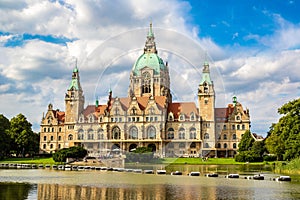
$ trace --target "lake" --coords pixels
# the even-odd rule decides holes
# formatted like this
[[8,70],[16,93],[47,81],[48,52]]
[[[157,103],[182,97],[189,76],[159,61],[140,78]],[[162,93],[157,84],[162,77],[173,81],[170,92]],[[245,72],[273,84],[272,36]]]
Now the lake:
[[[20,199],[82,199],[175,199],[276,199],[300,199],[300,184],[298,176],[294,176],[291,182],[276,182],[271,179],[278,176],[267,170],[259,169],[265,176],[265,180],[260,181],[256,180],[247,180],[242,177],[253,174],[255,170],[248,167],[240,166],[229,166],[182,165],[178,166],[167,166],[167,171],[180,170],[186,173],[189,171],[201,171],[201,177],[192,177],[185,175],[180,176],[145,174],[141,174],[130,172],[102,171],[67,171],[43,169],[0,169],[0,199],[12,199],[16,200]],[[204,177],[205,171],[218,171],[220,177],[214,178]],[[238,171],[241,175],[239,179],[228,179],[223,176],[228,173],[237,173]],[[152,168],[149,166],[137,166],[135,167]],[[151,166],[156,169],[163,166]]]

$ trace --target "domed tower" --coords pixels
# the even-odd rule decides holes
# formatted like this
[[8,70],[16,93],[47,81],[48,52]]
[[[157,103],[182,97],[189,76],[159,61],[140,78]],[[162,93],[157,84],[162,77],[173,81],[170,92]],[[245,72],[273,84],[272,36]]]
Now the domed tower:
[[148,96],[165,96],[168,98],[168,102],[172,102],[172,98],[170,92],[170,80],[168,66],[163,61],[157,54],[156,45],[154,39],[155,39],[152,28],[152,22],[150,25],[144,48],[144,53],[138,58],[133,66],[132,71],[130,75],[130,84],[128,94],[128,96],[133,97],[133,96],[137,97]]

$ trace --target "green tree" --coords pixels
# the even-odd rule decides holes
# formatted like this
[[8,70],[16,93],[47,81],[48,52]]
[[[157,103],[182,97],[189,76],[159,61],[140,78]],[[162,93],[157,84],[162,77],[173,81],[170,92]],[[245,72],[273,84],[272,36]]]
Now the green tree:
[[66,159],[69,158],[76,158],[74,159],[84,158],[87,154],[87,150],[82,147],[78,146],[73,146],[73,147],[61,149],[57,151],[57,152],[53,154],[53,160],[56,162],[66,162]]
[[239,147],[238,152],[241,152],[251,150],[252,147],[255,140],[254,139],[252,136],[250,131],[248,129],[243,135],[241,140],[238,146]]
[[31,127],[32,127],[31,123],[27,121],[26,117],[22,114],[19,114],[15,117],[10,120],[11,125],[9,133],[11,138],[11,150],[16,153],[17,156],[21,155],[21,156],[25,157],[26,154],[33,153],[36,149],[37,139],[38,139],[37,135],[33,132]]
[[259,162],[263,161],[263,155],[265,151],[264,142],[262,141],[256,141],[249,130],[247,130],[243,135],[241,140],[239,144],[238,154],[235,156],[235,160],[238,162]]
[[276,154],[279,159],[290,160],[296,158],[300,156],[300,97],[299,99],[291,101],[285,104],[280,108],[278,109],[278,113],[282,115],[278,122],[272,126],[268,136],[266,140],[266,145],[268,152]]
[[8,155],[10,150],[10,138],[8,134],[8,132],[10,128],[10,124],[9,119],[8,119],[2,114],[0,114],[0,159],[2,159]]

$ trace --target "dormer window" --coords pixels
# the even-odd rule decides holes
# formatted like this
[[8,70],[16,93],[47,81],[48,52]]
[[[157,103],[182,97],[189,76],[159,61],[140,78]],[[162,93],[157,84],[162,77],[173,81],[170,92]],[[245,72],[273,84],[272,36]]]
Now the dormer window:
[[195,119],[195,114],[192,112],[190,115],[190,121],[194,121]]
[[81,123],[85,122],[84,121],[84,117],[82,116],[80,116],[79,121]]
[[179,119],[179,121],[184,121],[185,119],[185,118],[184,114],[180,114]]
[[168,121],[174,121],[174,117],[172,111],[170,114],[169,112]]
[[89,118],[89,122],[92,123],[93,123],[94,118],[93,118],[92,114]]

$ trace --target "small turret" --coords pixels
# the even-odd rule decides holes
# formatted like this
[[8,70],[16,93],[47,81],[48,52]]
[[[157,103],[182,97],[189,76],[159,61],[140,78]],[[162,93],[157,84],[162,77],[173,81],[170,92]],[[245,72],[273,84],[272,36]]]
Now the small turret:
[[233,105],[236,106],[237,101],[237,97],[235,96],[233,96],[232,100],[233,98]]

